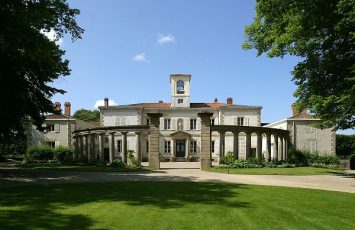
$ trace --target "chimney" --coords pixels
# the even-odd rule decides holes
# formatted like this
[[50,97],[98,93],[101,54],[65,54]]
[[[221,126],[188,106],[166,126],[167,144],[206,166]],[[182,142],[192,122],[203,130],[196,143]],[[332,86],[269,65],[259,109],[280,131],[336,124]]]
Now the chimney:
[[305,108],[300,112],[298,112],[297,108],[295,103],[293,103],[291,107],[292,109],[292,116],[296,116],[300,114],[307,115],[308,113],[306,108]]
[[159,100],[159,103],[163,103],[163,100]]
[[228,105],[232,105],[233,103],[233,98],[229,97],[228,99],[227,97],[227,103]]
[[65,109],[64,112],[65,110],[64,115],[65,115],[69,117],[70,117],[71,113],[71,106],[70,102],[65,102],[64,107],[65,105]]
[[55,113],[60,114],[61,114],[61,103],[59,102],[55,102],[54,105],[54,109]]
[[217,103],[218,101],[217,97],[216,99],[215,97],[214,102]]
[[106,96],[106,98],[104,98],[104,107],[108,107],[109,105],[109,100]]

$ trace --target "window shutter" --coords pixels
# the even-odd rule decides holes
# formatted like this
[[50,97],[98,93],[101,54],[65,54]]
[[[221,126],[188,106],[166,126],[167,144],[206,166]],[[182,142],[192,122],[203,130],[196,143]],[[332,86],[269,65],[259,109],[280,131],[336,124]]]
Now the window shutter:
[[249,118],[245,118],[245,122],[246,124],[244,125],[249,126]]
[[198,117],[196,120],[196,129],[199,130],[201,129],[201,119]]
[[200,148],[201,144],[200,146],[200,140],[197,140],[196,144],[197,142],[196,152],[199,153],[200,153]]
[[59,133],[60,131],[60,125],[59,124],[55,124],[54,127],[55,132]]
[[171,119],[171,123],[170,130],[175,130],[176,128],[176,120],[172,118]]
[[190,118],[186,118],[185,123],[185,130],[190,130]]
[[59,147],[60,145],[59,141],[55,141],[55,147]]
[[164,118],[160,118],[160,130],[164,130]]

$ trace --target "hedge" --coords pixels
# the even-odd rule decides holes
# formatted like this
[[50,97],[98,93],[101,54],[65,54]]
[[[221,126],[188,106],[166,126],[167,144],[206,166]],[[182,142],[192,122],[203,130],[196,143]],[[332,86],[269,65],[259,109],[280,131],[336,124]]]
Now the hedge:
[[44,146],[32,146],[28,147],[24,159],[26,163],[30,163],[37,162],[42,163],[59,162],[59,163],[72,161],[73,159],[73,149],[70,147],[63,147],[61,146],[57,148],[52,148],[48,146],[42,145]]

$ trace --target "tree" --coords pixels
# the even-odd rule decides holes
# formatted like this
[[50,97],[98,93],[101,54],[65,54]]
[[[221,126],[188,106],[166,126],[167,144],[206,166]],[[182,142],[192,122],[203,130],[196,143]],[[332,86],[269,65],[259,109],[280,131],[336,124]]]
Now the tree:
[[355,134],[353,135],[343,135],[340,134],[336,135],[336,154],[343,157],[350,156],[351,154],[355,154]]
[[73,115],[74,118],[89,122],[95,122],[99,121],[100,117],[100,112],[97,110],[93,110],[79,109],[81,110],[77,110]]
[[302,61],[297,64],[292,72],[293,80],[298,87],[295,93],[297,106],[300,110],[307,108],[317,117],[322,119],[320,127],[330,127],[334,126],[338,129],[347,129],[355,126],[355,13],[355,0],[257,0],[256,7],[256,16],[253,23],[245,28],[246,39],[243,45],[244,49],[256,48],[258,57],[265,52],[270,57],[283,57],[287,54],[301,57]]
[[54,94],[59,93],[63,94],[65,91],[52,86],[53,81],[62,76],[66,76],[70,74],[69,61],[64,59],[65,51],[61,50],[54,40],[49,39],[46,35],[46,32],[55,33],[57,39],[63,38],[64,34],[70,34],[73,41],[80,38],[83,31],[77,24],[74,18],[80,13],[78,9],[71,9],[65,0],[1,0],[0,5],[0,107],[0,142],[5,141],[7,136],[13,136],[18,132],[23,132],[26,119],[31,118],[36,125],[40,128],[44,118],[44,114],[50,112],[54,112],[52,103],[50,99]]

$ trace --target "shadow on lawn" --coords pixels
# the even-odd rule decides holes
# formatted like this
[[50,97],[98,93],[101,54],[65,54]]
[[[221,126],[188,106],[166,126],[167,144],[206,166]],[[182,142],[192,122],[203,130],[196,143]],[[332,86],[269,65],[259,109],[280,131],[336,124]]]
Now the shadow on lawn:
[[[93,226],[95,221],[99,221],[87,215],[82,215],[79,210],[74,214],[63,214],[62,210],[86,204],[104,202],[122,202],[127,205],[134,207],[143,205],[155,207],[162,209],[175,208],[181,208],[188,204],[221,205],[228,207],[245,208],[250,208],[249,202],[238,202],[239,190],[249,188],[245,185],[206,183],[177,182],[121,182],[90,183],[72,184],[67,184],[44,186],[25,186],[2,189],[0,192],[0,229],[34,229],[38,228],[51,229],[87,229]],[[86,211],[82,208],[85,213],[90,213],[90,209]]]

